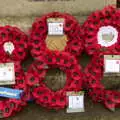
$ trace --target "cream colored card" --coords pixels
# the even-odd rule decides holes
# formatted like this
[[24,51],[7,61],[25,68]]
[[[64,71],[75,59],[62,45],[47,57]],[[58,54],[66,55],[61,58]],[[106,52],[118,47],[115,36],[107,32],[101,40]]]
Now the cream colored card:
[[50,18],[47,20],[48,24],[48,35],[64,35],[64,19],[62,18]]
[[69,92],[71,93],[68,93],[68,98],[69,104],[67,109],[67,113],[71,113],[80,112],[84,112],[84,92],[75,92],[77,93],[73,92]]
[[14,67],[14,63],[3,63],[5,64],[0,64],[0,85],[4,85],[15,84],[15,74]]
[[120,73],[120,55],[105,55],[104,58],[104,72],[107,73]]

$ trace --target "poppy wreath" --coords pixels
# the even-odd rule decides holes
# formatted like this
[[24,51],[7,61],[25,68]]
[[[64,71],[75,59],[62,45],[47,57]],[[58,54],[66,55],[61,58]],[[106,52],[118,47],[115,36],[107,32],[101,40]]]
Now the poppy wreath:
[[50,13],[41,17],[42,18],[35,19],[37,20],[33,23],[32,28],[30,31],[30,44],[29,44],[31,48],[31,53],[34,58],[37,58],[35,57],[39,56],[40,52],[39,52],[40,50],[44,51],[44,50],[48,49],[46,43],[46,39],[48,32],[47,19],[50,18],[64,18],[65,20],[64,27],[63,25],[64,29],[64,33],[67,37],[68,41],[67,40],[67,44],[62,52],[65,51],[63,52],[68,52],[75,56],[76,56],[80,55],[83,49],[83,40],[81,39],[82,37],[83,32],[82,31],[79,24],[75,18],[70,15],[65,13],[53,12],[54,13]]
[[26,34],[16,27],[7,26],[3,26],[5,27],[0,26],[0,59],[8,59],[16,61],[21,61],[25,59],[27,51],[27,45],[28,47],[27,43],[28,39]]
[[[20,99],[9,98],[1,99],[0,102],[0,118],[4,118],[12,116],[16,114],[16,112],[20,112],[18,111],[22,110],[23,107],[26,106],[26,102],[27,100],[26,96],[27,92],[27,88],[26,85],[24,72],[20,64],[20,62],[14,62],[12,60],[6,59],[7,60],[3,59],[5,60],[0,60],[0,63],[9,63],[13,62],[14,64],[15,76],[15,84],[11,85],[10,87],[13,89],[23,90],[23,94],[22,92],[21,97]],[[4,87],[6,87],[5,85]]]
[[105,107],[111,110],[111,111],[115,111],[115,108],[118,107],[119,107],[120,103],[120,92],[113,90],[111,90],[105,89],[104,85],[101,82],[101,81],[104,75],[104,55],[120,55],[120,52],[103,52],[105,53],[96,52],[93,56],[92,61],[91,59],[90,65],[89,63],[85,70],[84,82],[84,86],[87,90],[89,95],[92,99],[95,102],[99,102],[105,105]]
[[[120,29],[119,23],[120,19],[120,11],[116,9],[116,8],[112,6],[107,6],[109,7],[106,7],[102,10],[97,11],[93,13],[89,16],[87,20],[84,24],[83,26],[84,30],[85,47],[86,51],[89,55],[93,55],[96,51],[118,51],[120,50],[120,46],[119,41],[120,43],[120,37],[119,33]],[[107,41],[108,40],[107,37],[106,39],[107,35],[111,35],[111,38],[108,38],[112,41]],[[101,33],[104,32],[104,34]],[[106,41],[104,41],[105,39]]]
[[[32,93],[33,96],[37,104],[38,104],[49,109],[54,109],[56,110],[64,108],[68,105],[67,94],[67,92],[71,91],[75,91],[76,92],[81,90],[82,78],[81,68],[78,64],[76,59],[70,54],[66,52],[54,52],[48,51],[41,55],[40,55],[38,59],[32,64],[28,70],[26,77],[27,84],[28,84],[31,89]],[[58,68],[66,73],[66,82],[65,87],[55,92],[53,91],[45,85],[44,81],[47,71],[51,69],[52,68]]]

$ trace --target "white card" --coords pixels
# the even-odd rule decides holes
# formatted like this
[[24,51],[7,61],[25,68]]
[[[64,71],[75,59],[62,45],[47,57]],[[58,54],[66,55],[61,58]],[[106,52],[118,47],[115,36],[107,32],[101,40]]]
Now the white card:
[[5,64],[0,64],[0,85],[6,85],[11,84],[15,84],[15,74],[14,67],[14,63],[3,63]]
[[47,20],[48,24],[48,35],[63,35],[64,33],[64,19],[62,18],[50,18]]
[[84,106],[83,96],[69,96],[69,108],[77,109],[85,107]]
[[80,92],[82,93],[74,93],[76,94],[72,93],[75,95],[72,95],[72,94],[68,96],[69,105],[68,106],[67,112],[69,113],[80,112],[84,112],[84,93]]
[[111,72],[116,73],[120,72],[120,67],[119,60],[105,60],[105,71],[106,73]]
[[51,35],[63,35],[63,23],[48,23],[48,34]]

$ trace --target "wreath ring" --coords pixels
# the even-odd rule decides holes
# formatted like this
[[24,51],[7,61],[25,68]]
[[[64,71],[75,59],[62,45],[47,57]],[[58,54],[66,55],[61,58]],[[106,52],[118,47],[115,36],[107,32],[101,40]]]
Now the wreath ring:
[[60,51],[63,52],[68,52],[75,56],[79,56],[81,54],[84,47],[83,46],[83,40],[81,39],[82,37],[83,32],[82,31],[79,24],[75,18],[70,15],[65,13],[53,12],[54,13],[50,13],[45,15],[40,18],[36,19],[37,20],[33,23],[32,28],[30,31],[30,44],[29,44],[31,48],[31,53],[34,58],[37,58],[35,57],[39,56],[40,52],[39,52],[40,50],[45,51],[43,50],[48,50],[46,43],[46,40],[45,42],[48,32],[47,19],[50,18],[63,18],[65,20],[64,23],[63,28],[64,26],[64,33],[67,37],[68,41],[67,40],[67,44],[64,49],[64,50]]
[[[41,105],[41,106],[45,107],[49,109],[61,109],[68,105],[68,101],[66,95],[67,92],[72,91],[76,91],[76,92],[81,90],[82,80],[82,73],[79,71],[81,71],[81,67],[77,64],[77,60],[72,56],[68,53],[64,52],[63,53],[47,51],[44,55],[39,56],[39,59],[34,62],[30,67],[27,73],[26,78],[27,83],[32,90],[32,94],[35,99],[36,103]],[[44,81],[46,74],[46,72],[51,68],[58,68],[66,73],[66,82],[65,87],[55,92],[48,88],[43,81]]]
[[[120,33],[119,35],[120,28],[119,23],[120,17],[119,19],[120,14],[119,10],[118,10],[112,6],[107,6],[109,7],[106,7],[102,10],[97,11],[93,13],[89,16],[87,20],[84,24],[83,26],[84,30],[85,47],[86,51],[89,55],[93,55],[96,51],[104,52],[105,51],[119,51],[120,49],[120,43],[119,45],[120,39]],[[107,38],[107,37],[111,37],[112,38]]]
[[9,63],[13,62],[14,63],[15,77],[15,82],[17,82],[13,85],[11,85],[11,88],[14,89],[23,90],[23,92],[20,99],[6,98],[2,100],[0,100],[0,118],[4,118],[12,116],[17,112],[18,112],[25,106],[26,106],[27,101],[26,96],[27,92],[25,91],[27,91],[27,87],[26,85],[24,72],[20,64],[20,62],[16,62],[8,59],[5,59],[0,61],[2,63]]
[[120,92],[112,90],[109,90],[105,89],[104,85],[101,82],[102,79],[104,75],[104,55],[120,55],[120,52],[103,52],[105,53],[96,52],[96,54],[94,54],[92,59],[90,63],[86,68],[85,70],[84,85],[86,89],[87,87],[88,93],[92,99],[93,101],[103,103],[105,106],[106,107],[112,111],[115,111],[115,107],[118,107],[120,104]]

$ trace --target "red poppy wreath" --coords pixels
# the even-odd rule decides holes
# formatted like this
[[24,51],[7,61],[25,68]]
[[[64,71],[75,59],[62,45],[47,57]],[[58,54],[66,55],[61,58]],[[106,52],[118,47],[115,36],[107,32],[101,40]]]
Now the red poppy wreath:
[[93,101],[97,102],[101,102],[102,103],[108,108],[112,111],[115,111],[115,107],[118,107],[120,104],[120,92],[113,90],[111,90],[105,89],[104,85],[101,82],[101,81],[104,75],[104,55],[120,55],[120,52],[110,52],[100,53],[96,52],[93,56],[92,61],[88,65],[85,70],[84,85],[86,89],[87,87],[88,93],[89,94],[91,98],[92,96]]
[[[47,52],[43,55],[40,55],[39,60],[36,60],[30,67],[28,71],[26,76],[26,80],[28,84],[32,90],[32,94],[35,99],[37,104],[41,104],[40,105],[49,109],[61,109],[67,106],[68,105],[67,96],[66,98],[66,93],[70,91],[76,91],[76,92],[81,90],[82,78],[81,67],[77,64],[77,60],[72,56],[68,53],[64,52],[63,53],[55,52],[49,52],[51,51]],[[55,92],[53,91],[45,85],[44,81],[46,74],[47,71],[51,69],[52,68],[58,68],[66,73],[66,82],[65,87]]]
[[[26,94],[27,88],[26,86],[24,73],[20,64],[20,62],[12,62],[14,61],[7,59],[3,59],[5,60],[0,60],[0,62],[1,64],[6,63],[14,63],[15,79],[15,84],[9,85],[10,88],[17,90],[21,90],[24,92],[21,95],[20,99],[12,98],[5,98],[0,100],[0,118],[2,118],[9,117],[13,115],[17,112],[19,112],[25,105],[26,107]],[[7,88],[7,86],[3,86],[6,88]],[[2,88],[2,85],[1,86]],[[11,94],[12,96],[12,93]]]
[[[62,51],[71,53],[72,55],[76,56],[80,55],[83,49],[83,40],[81,39],[82,37],[82,31],[79,24],[75,18],[68,14],[56,12],[54,12],[43,16],[43,17],[36,19],[37,20],[33,23],[32,28],[30,34],[30,39],[31,53],[34,58],[37,58],[35,57],[39,56],[40,52],[38,51],[42,50],[43,51],[47,49],[52,50],[48,48],[46,44],[46,39],[48,34],[48,30],[47,19],[52,18],[63,18],[64,20],[63,29],[64,29],[63,31],[64,33],[67,37],[67,43],[65,47]],[[58,50],[57,48],[55,51]],[[57,45],[58,47],[58,44]]]
[[89,55],[93,55],[96,51],[119,51],[120,49],[120,37],[119,33],[120,29],[119,23],[120,19],[120,11],[115,8],[111,6],[104,8],[103,10],[94,12],[93,14],[89,16],[87,20],[84,24],[83,26],[84,30],[85,47],[87,52]]
[[27,48],[28,44],[27,46],[27,35],[25,35],[25,33],[19,30],[17,27],[5,26],[4,27],[0,26],[0,59],[6,59],[6,58],[11,60],[18,61],[24,60],[26,56]]

